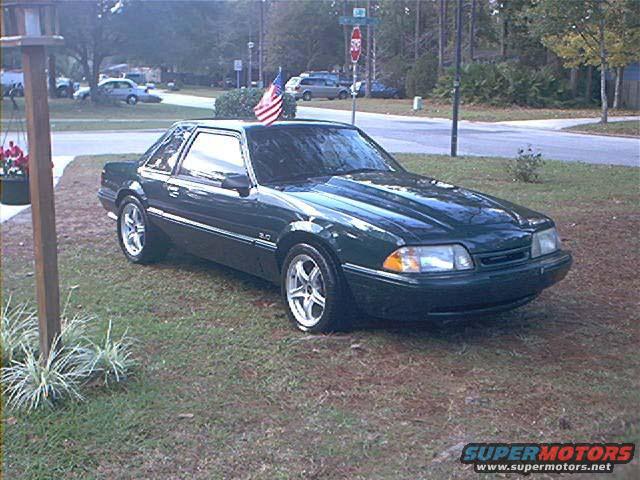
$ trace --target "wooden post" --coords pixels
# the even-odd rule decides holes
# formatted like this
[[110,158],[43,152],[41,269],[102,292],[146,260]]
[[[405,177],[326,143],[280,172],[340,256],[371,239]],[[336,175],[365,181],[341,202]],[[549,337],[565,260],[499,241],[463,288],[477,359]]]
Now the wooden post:
[[36,286],[38,305],[40,348],[44,358],[48,356],[53,340],[61,332],[57,253],[57,246],[52,168],[49,111],[47,96],[46,54],[44,45],[22,46],[24,81],[25,109],[28,134],[29,160],[29,174],[35,258]]

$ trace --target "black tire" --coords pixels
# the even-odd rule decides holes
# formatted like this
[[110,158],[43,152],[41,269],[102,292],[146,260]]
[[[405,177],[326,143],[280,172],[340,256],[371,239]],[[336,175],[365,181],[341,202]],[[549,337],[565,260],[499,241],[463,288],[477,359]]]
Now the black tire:
[[[332,256],[322,249],[307,243],[300,243],[295,245],[289,250],[283,263],[281,277],[281,291],[288,318],[298,329],[306,332],[315,333],[350,330],[353,311],[353,301],[351,301],[349,291],[341,271]],[[292,305],[288,293],[290,282],[296,282],[292,277],[296,265],[305,258],[309,258],[312,268],[306,273],[312,273],[314,264],[319,268],[321,276],[319,280],[322,285],[322,292],[324,296],[324,306],[315,323],[301,322],[292,309]],[[303,309],[304,300],[300,300],[297,307]]]
[[69,92],[67,87],[58,87],[56,91],[57,93],[57,97],[60,98],[66,98],[69,96]]
[[347,99],[348,97],[348,92],[344,91],[341,91],[338,96],[339,99],[342,100]]
[[[126,258],[133,263],[144,264],[152,263],[162,259],[166,254],[170,246],[169,242],[164,233],[154,226],[150,222],[145,209],[139,199],[133,196],[127,196],[121,202],[118,209],[117,226],[117,235],[120,246]],[[123,237],[123,222],[125,222],[125,212],[131,209],[135,209],[139,212],[142,223],[144,225],[143,238],[139,252],[133,251],[125,245],[125,240]]]
[[138,102],[138,97],[135,95],[129,95],[126,100],[126,103],[130,105],[136,105]]
[[302,98],[305,101],[310,101],[312,99],[312,95],[311,92],[307,91],[303,93]]

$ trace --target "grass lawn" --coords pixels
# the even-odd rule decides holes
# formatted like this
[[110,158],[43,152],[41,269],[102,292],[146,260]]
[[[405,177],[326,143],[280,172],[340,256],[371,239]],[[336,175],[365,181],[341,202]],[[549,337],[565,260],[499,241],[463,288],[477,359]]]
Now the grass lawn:
[[636,137],[636,138],[640,137],[640,121],[623,121],[619,122],[610,122],[606,124],[597,123],[575,126],[565,130],[581,133],[587,133],[601,135],[621,136]]
[[[192,118],[212,117],[212,109],[195,108],[164,104],[152,104],[140,103],[134,106],[120,102],[116,105],[98,106],[89,101],[77,101],[66,99],[49,99],[49,104],[52,130],[57,131],[106,130],[123,129],[166,128],[175,121]],[[9,122],[12,112],[12,105],[8,99],[2,99],[2,129],[9,128]],[[20,114],[24,116],[24,98],[16,99],[20,109]]]
[[[439,327],[383,323],[362,317],[353,333],[311,337],[296,331],[287,323],[277,288],[254,278],[177,251],[155,266],[137,266],[127,262],[117,246],[114,223],[105,216],[95,197],[103,162],[131,156],[81,157],[69,166],[56,191],[61,291],[76,285],[71,310],[94,313],[139,339],[135,351],[140,363],[135,379],[113,392],[89,387],[86,402],[28,416],[5,409],[3,413],[3,456],[6,475],[19,479],[120,478],[366,479],[477,478],[471,469],[458,463],[460,450],[465,442],[640,441],[640,359],[638,355],[640,224],[640,169],[547,162],[540,185],[509,182],[499,159],[484,158],[400,155],[410,169],[499,196],[542,210],[556,219],[566,247],[574,252],[575,266],[566,279],[531,304],[513,312],[477,321],[453,323]],[[17,300],[33,298],[33,272],[30,216],[26,211],[2,227],[3,292]],[[637,458],[634,466],[616,466],[617,478],[638,478]]]
[[[460,110],[461,120],[492,122],[540,119],[599,117],[600,111],[596,108],[591,109],[579,108],[573,109],[527,108],[515,106],[501,107],[482,105],[462,104]],[[426,98],[424,102],[424,109],[417,112],[412,111],[412,99],[379,99],[357,98],[357,111],[398,115],[444,118],[451,118],[452,112],[451,102]],[[346,110],[351,110],[351,100],[332,100],[319,99],[306,102],[300,101],[298,105],[313,107]],[[638,111],[617,110],[610,115],[638,115]]]

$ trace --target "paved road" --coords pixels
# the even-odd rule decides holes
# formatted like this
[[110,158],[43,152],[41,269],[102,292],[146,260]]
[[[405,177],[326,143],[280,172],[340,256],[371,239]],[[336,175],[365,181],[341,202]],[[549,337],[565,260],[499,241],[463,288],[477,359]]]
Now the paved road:
[[[459,123],[459,154],[464,155],[479,155],[513,157],[519,148],[530,144],[541,151],[546,158],[567,161],[580,161],[589,163],[640,166],[640,140],[631,138],[608,137],[559,132],[547,129],[467,121]],[[356,123],[392,153],[425,153],[448,154],[450,149],[450,121],[445,119],[428,119],[368,113],[357,113]],[[157,131],[119,131],[55,132],[53,136],[53,155],[70,155],[142,152],[161,134]],[[300,106],[297,113],[300,118],[324,119],[346,122],[350,121],[350,112]],[[165,94],[165,102],[187,104],[191,106],[210,106],[213,99],[175,94]]]
[[[513,157],[519,148],[531,145],[542,152],[546,158],[567,161],[579,161],[595,163],[640,166],[640,139],[598,136],[552,131],[570,125],[594,122],[588,118],[568,121],[562,120],[491,123],[462,121],[459,126],[459,154]],[[358,113],[355,122],[389,151],[401,153],[425,153],[448,154],[450,150],[450,137],[451,121],[446,119],[405,117],[370,113]],[[350,112],[337,110],[306,107],[300,104],[297,117],[350,122]],[[161,93],[164,103],[195,107],[209,107],[214,103],[214,99],[171,93]]]

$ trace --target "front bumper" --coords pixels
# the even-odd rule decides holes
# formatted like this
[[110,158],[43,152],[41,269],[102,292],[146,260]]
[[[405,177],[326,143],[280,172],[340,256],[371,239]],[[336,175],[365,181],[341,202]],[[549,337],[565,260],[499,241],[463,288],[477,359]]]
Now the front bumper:
[[550,255],[512,267],[487,271],[459,272],[441,275],[431,275],[425,274],[405,275],[375,270],[350,264],[344,264],[343,269],[348,283],[358,305],[369,315],[382,318],[411,320],[419,318],[444,319],[496,313],[518,307],[531,301],[545,289],[563,279],[571,267],[572,258],[569,252],[561,251]]

